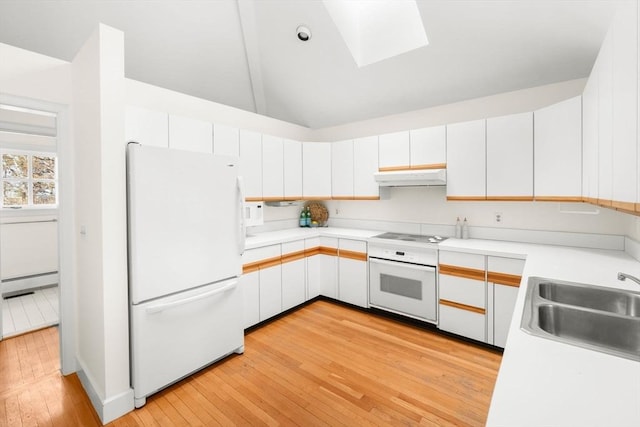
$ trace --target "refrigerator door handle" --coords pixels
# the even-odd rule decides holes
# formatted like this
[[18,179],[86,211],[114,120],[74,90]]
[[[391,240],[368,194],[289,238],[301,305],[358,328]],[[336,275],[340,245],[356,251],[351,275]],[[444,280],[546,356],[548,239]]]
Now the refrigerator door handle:
[[238,242],[238,251],[241,256],[244,252],[245,248],[246,230],[246,226],[244,207],[245,196],[244,195],[244,184],[242,176],[237,176],[237,183],[239,211],[239,232],[240,234]]
[[190,303],[211,297],[218,294],[223,293],[227,291],[236,287],[238,283],[238,279],[234,279],[229,281],[229,283],[224,286],[208,292],[174,301],[150,306],[146,308],[146,314],[152,314],[164,311],[171,308]]

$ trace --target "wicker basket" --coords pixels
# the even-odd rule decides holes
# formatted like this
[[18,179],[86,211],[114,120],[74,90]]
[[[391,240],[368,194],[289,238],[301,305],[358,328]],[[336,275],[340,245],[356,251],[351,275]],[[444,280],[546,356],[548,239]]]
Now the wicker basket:
[[305,204],[304,209],[309,208],[311,215],[311,221],[316,222],[318,226],[322,227],[326,226],[329,217],[329,213],[327,209],[322,202],[315,201],[310,201]]

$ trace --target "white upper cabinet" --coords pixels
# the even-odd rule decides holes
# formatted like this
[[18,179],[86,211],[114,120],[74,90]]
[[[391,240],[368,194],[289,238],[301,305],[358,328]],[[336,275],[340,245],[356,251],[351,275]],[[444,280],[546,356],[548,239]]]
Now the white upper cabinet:
[[217,124],[213,124],[213,153],[218,155],[240,156],[239,139],[239,129],[234,127]]
[[638,68],[637,9],[637,1],[619,1],[618,9],[613,21],[613,74],[612,79],[613,91],[612,186],[613,207],[634,211],[637,193],[637,131],[636,127],[638,122]]
[[609,31],[603,44],[597,59],[598,71],[597,77],[598,81],[598,202],[607,206],[611,205],[613,185],[612,175],[613,133],[613,50],[612,42],[613,31]]
[[[352,140],[338,141],[331,144],[332,162],[331,160],[332,176],[332,199],[353,199],[354,195],[354,144]],[[358,158],[356,162],[361,161]]]
[[487,148],[486,179],[486,192],[488,200],[532,200],[533,196],[533,113],[528,112],[519,114],[487,119],[486,124],[486,144]]
[[169,148],[168,135],[168,114],[136,107],[127,106],[125,114],[125,137],[127,142],[137,142],[144,145]]
[[264,200],[283,200],[284,196],[284,170],[283,139],[267,135],[262,135],[262,191]]
[[486,160],[485,119],[454,124],[447,126],[447,143],[446,147],[447,157],[447,200],[484,200],[486,196]]
[[379,186],[374,177],[374,173],[378,172],[378,136],[360,138],[353,140],[353,157],[354,161],[353,168],[353,189],[354,199],[379,199]]
[[306,199],[331,199],[331,143],[309,142],[302,143],[303,159],[303,197]]
[[379,170],[382,171],[389,170],[406,169],[410,169],[410,135],[409,131],[405,131],[401,132],[391,133],[379,136]]
[[581,201],[582,190],[582,99],[578,96],[534,112],[535,131],[534,152],[534,162],[535,196],[536,200],[554,200]]
[[284,196],[285,200],[300,200],[302,197],[302,148],[301,143],[302,142],[284,139],[283,144],[284,168]]
[[169,147],[177,149],[207,153],[211,154],[213,151],[213,129],[211,123],[191,118],[169,115]]
[[240,174],[243,178],[244,182],[245,199],[252,201],[262,201],[262,137],[260,133],[244,130],[240,130],[239,134],[240,146]]
[[412,169],[430,169],[446,167],[446,126],[437,126],[433,127],[425,128],[410,131],[410,165]]

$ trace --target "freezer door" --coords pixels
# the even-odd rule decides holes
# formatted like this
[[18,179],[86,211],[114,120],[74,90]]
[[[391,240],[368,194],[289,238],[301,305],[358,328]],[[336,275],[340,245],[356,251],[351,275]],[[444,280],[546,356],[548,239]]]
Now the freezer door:
[[233,279],[131,307],[131,341],[132,383],[136,402],[178,380],[234,351],[241,352],[244,344],[244,336],[242,322],[242,298],[237,279]]
[[156,298],[240,275],[241,265],[243,215],[243,201],[240,182],[237,176],[239,159],[232,157],[129,144],[128,149],[128,200],[130,295],[132,303],[136,304]]

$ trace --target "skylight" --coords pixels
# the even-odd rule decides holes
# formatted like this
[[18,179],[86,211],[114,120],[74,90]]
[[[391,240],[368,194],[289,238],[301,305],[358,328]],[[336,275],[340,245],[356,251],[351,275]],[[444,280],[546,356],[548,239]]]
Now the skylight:
[[421,17],[415,0],[322,0],[325,6],[347,45],[359,68],[427,45],[428,41]]

